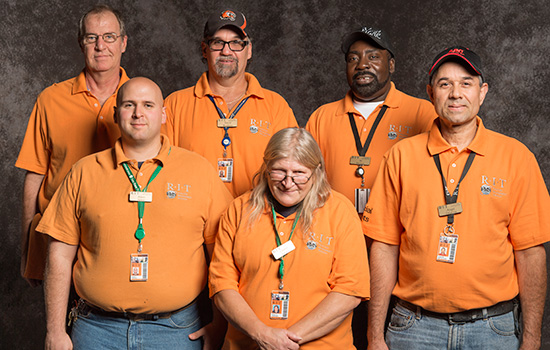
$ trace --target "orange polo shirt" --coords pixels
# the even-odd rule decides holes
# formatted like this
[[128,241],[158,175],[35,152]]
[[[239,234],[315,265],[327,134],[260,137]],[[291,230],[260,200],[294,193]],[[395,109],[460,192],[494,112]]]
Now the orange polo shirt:
[[[444,140],[435,122],[430,132],[400,142],[385,155],[363,218],[363,228],[366,235],[375,240],[399,246],[399,263],[398,280],[393,292],[397,297],[435,312],[454,312],[491,306],[499,302],[512,299],[518,294],[518,280],[513,251],[529,248],[550,241],[550,233],[546,227],[550,198],[535,157],[525,146],[516,140],[486,129],[478,117],[478,130],[472,143],[460,152]],[[442,180],[433,159],[434,154],[439,154],[442,168],[450,193],[454,191],[470,152],[476,153],[471,167],[459,187],[458,202],[462,202],[463,212],[454,216],[454,227],[458,240],[454,264],[436,261],[440,235],[447,223],[447,217],[439,217],[437,207],[445,204]]]
[[[116,103],[116,92],[101,105],[95,96],[90,93],[87,88],[84,70],[76,77],[53,85],[45,89],[38,97],[30,117],[21,149],[15,166],[45,176],[38,194],[38,210],[40,214],[44,212],[51,198],[74,163],[85,156],[111,147],[120,135],[118,127],[114,122],[113,109]],[[26,278],[42,279],[46,254],[46,248],[47,242],[41,234],[36,234],[34,230],[40,216],[39,214],[31,226],[29,237],[28,258],[25,274]],[[129,79],[124,69],[120,67],[120,81],[117,89]]]
[[321,106],[310,116],[306,128],[318,142],[324,158],[329,182],[334,189],[348,197],[353,204],[355,200],[354,190],[361,187],[361,178],[354,175],[358,165],[350,165],[350,157],[359,155],[349,120],[348,114],[352,112],[363,146],[383,104],[388,107],[377,128],[365,156],[371,158],[370,166],[364,166],[364,188],[371,188],[384,153],[400,140],[428,130],[433,120],[437,117],[432,104],[428,101],[410,96],[396,89],[392,81],[390,90],[384,102],[378,106],[366,119],[353,106],[351,91],[347,93],[344,99]]
[[[313,225],[309,234],[304,234],[297,225],[292,240],[297,249],[284,256],[284,290],[290,292],[289,316],[287,320],[270,320],[270,299],[272,290],[278,290],[279,280],[278,276],[279,262],[272,258],[271,251],[277,246],[273,224],[273,219],[270,204],[252,226],[248,226],[247,216],[249,193],[235,199],[222,218],[211,264],[209,282],[211,296],[225,289],[231,289],[239,292],[262,322],[271,327],[288,328],[309,313],[331,292],[337,292],[366,299],[370,297],[369,271],[365,241],[361,231],[360,222],[352,205],[340,194],[333,191],[325,205],[316,211]],[[301,345],[300,349],[354,349],[351,328],[351,313],[335,330],[320,339]],[[229,324],[224,349],[257,349],[255,342]],[[283,243],[287,242],[296,213],[285,218],[277,214],[277,231],[285,233],[280,236]]]
[[[135,160],[128,159],[124,154],[119,140],[113,148],[84,158],[74,166],[54,196],[39,225],[37,230],[70,245],[79,245],[76,262],[73,268],[73,280],[78,295],[95,306],[110,311],[141,313],[156,313],[176,310],[192,302],[199,294],[206,283],[207,268],[203,245],[214,243],[220,217],[232,198],[208,162],[194,153],[170,145],[167,137],[163,135],[163,144],[158,156],[145,162],[139,170]],[[163,168],[147,188],[154,195],[151,203],[145,203],[143,221],[145,236],[142,241],[144,253],[149,254],[149,279],[145,282],[130,282],[130,255],[137,252],[138,242],[134,235],[139,222],[137,202],[129,202],[129,195],[133,188],[122,166],[127,161],[139,185],[144,189],[159,163]]]
[[[231,143],[227,150],[227,157],[234,159],[233,181],[225,184],[235,198],[252,188],[252,180],[254,175],[259,169],[263,161],[263,153],[271,136],[276,132],[284,128],[298,126],[292,111],[285,100],[278,94],[261,87],[258,81],[253,75],[246,73],[246,78],[248,85],[246,93],[241,100],[248,97],[248,101],[243,106],[234,118],[238,120],[238,127],[228,129]],[[217,128],[217,121],[220,117],[214,105],[208,96],[214,97],[217,105],[226,116],[230,115],[225,102],[222,97],[212,93],[208,81],[207,74],[205,71],[195,86],[175,92],[166,98],[165,103],[167,115],[167,122],[163,129],[173,144],[198,153],[210,161],[216,169],[218,163],[218,159],[222,158],[224,148],[221,143],[225,133],[224,128]]]

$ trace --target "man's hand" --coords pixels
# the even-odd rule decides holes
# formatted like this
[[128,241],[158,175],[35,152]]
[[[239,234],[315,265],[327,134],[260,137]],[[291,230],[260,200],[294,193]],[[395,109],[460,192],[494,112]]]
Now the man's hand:
[[45,350],[72,350],[73,346],[72,342],[69,336],[66,332],[62,332],[54,334],[47,332],[45,342]]
[[189,335],[189,339],[193,341],[198,341],[201,337],[203,340],[203,350],[216,350],[220,348],[224,339],[225,327],[216,327],[213,322],[203,327],[197,331]]
[[379,339],[381,340],[371,341],[368,344],[367,350],[387,350],[389,349],[384,339]]
[[262,350],[295,350],[299,349],[298,342],[302,339],[294,333],[285,329],[275,328],[268,327],[266,326],[258,337],[254,339]]

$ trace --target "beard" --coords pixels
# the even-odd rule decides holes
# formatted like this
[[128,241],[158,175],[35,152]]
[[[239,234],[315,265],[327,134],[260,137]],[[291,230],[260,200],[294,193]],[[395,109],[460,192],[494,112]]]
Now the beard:
[[[239,62],[237,58],[235,57],[222,56],[217,58],[216,59],[214,67],[217,74],[218,75],[223,78],[231,78],[235,76],[238,72],[238,66]],[[227,61],[231,61],[234,63],[229,66],[225,64],[219,63],[220,60]]]
[[[375,74],[368,72],[359,72],[354,75],[352,84],[351,88],[357,96],[362,98],[369,99],[373,95],[379,91],[384,88],[391,78],[391,74],[389,74],[386,80],[380,82]],[[365,76],[366,75],[370,76],[374,79],[370,83],[364,84],[359,84],[356,79],[361,76]]]

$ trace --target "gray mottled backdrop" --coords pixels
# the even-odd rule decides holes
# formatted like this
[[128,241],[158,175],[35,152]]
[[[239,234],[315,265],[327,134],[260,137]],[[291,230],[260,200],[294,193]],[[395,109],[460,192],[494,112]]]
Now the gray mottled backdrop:
[[[204,69],[200,57],[199,44],[205,19],[219,4],[235,6],[247,15],[250,33],[253,38],[253,58],[248,70],[258,77],[263,86],[283,94],[293,109],[300,124],[304,126],[310,113],[320,105],[341,98],[347,90],[343,56],[339,51],[340,39],[349,30],[362,24],[382,26],[390,32],[396,53],[396,72],[393,78],[398,88],[410,94],[424,98],[428,67],[434,55],[448,45],[461,44],[477,51],[484,60],[490,89],[481,113],[487,126],[524,142],[536,155],[547,183],[550,182],[550,148],[548,115],[550,34],[550,8],[546,0],[470,0],[447,2],[409,0],[371,1],[367,0],[317,1],[237,0],[227,3],[210,0],[194,1],[159,0],[106,1],[120,10],[126,19],[129,38],[123,64],[130,76],[145,75],[158,82],[165,94],[193,85]],[[19,239],[21,192],[24,172],[13,167],[37,93],[51,84],[75,76],[84,65],[76,39],[78,17],[96,1],[34,0],[0,0],[0,150],[1,154],[0,251],[0,349],[40,349],[45,332],[42,288],[31,289],[19,276]],[[550,314],[546,311],[543,348],[550,348]]]

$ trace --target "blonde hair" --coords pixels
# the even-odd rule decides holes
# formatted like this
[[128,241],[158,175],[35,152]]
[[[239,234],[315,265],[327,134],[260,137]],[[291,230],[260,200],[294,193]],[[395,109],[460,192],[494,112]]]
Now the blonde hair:
[[312,171],[312,175],[309,181],[312,181],[312,187],[298,207],[301,212],[298,225],[305,234],[312,225],[314,217],[314,211],[324,205],[330,194],[331,190],[327,178],[325,170],[325,163],[318,145],[309,132],[304,129],[298,128],[287,128],[279,131],[272,136],[264,152],[263,163],[260,169],[254,176],[254,180],[255,186],[247,203],[249,212],[248,219],[249,226],[253,224],[265,210],[266,197],[270,191],[268,183],[268,171],[275,161],[286,158],[292,158],[299,163]]

